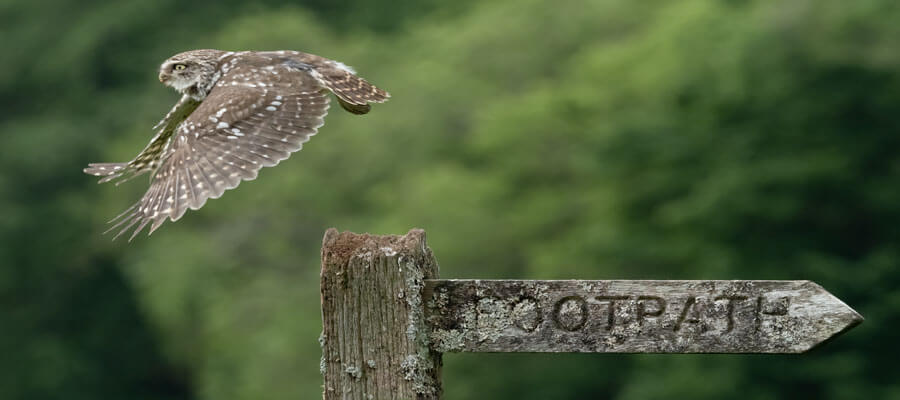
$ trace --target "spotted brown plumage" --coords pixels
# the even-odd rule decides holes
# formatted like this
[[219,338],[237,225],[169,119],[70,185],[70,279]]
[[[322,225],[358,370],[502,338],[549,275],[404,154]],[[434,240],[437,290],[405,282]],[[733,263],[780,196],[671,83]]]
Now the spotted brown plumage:
[[151,173],[150,187],[140,200],[111,221],[117,237],[133,228],[132,239],[148,225],[152,234],[167,218],[175,222],[189,209],[200,209],[208,199],[218,197],[244,180],[255,179],[260,168],[276,165],[298,149],[322,126],[329,107],[329,92],[334,94],[343,108],[355,114],[366,114],[370,109],[369,103],[380,103],[388,100],[389,94],[357,76],[353,70],[341,63],[310,54],[292,51],[246,52],[228,52],[216,50],[196,50],[178,54],[165,61],[160,68],[160,81],[182,93],[183,97],[155,128],[157,134],[137,157],[126,163],[94,163],[84,170],[87,174],[103,177],[100,182],[114,181],[118,184],[141,174]]

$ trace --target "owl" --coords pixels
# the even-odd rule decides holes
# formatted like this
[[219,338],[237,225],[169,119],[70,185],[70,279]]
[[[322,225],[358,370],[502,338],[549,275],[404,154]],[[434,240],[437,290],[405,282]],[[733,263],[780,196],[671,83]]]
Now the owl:
[[159,81],[182,94],[180,100],[153,129],[157,133],[132,161],[117,163],[91,163],[84,173],[101,177],[100,182],[120,183],[145,173],[151,173],[149,188],[140,200],[111,221],[112,226],[107,232],[118,230],[115,238],[133,229],[130,241],[148,225],[150,234],[167,219],[175,222],[189,209],[198,210],[210,199],[218,198],[227,190],[237,187],[241,181],[255,179],[260,168],[274,166],[302,147],[322,126],[329,107],[330,94],[334,94],[342,108],[354,114],[365,114],[370,111],[370,103],[384,103],[391,95],[356,75],[355,71],[342,63],[311,54],[294,51],[242,51],[238,52],[203,49],[180,53],[163,62],[159,71]]

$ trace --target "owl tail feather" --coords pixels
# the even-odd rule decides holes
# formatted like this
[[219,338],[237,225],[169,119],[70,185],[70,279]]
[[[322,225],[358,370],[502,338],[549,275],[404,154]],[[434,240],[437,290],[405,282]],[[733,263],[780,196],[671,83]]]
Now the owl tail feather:
[[346,103],[354,105],[365,105],[369,103],[382,103],[386,101],[390,98],[390,93],[376,87],[364,79],[346,71],[338,69],[327,71],[323,71],[318,75],[321,79],[325,87],[331,91],[341,100],[342,106]]
[[338,101],[341,107],[352,114],[361,115],[368,113],[371,109],[371,105],[365,104],[361,105],[349,103],[338,97]]

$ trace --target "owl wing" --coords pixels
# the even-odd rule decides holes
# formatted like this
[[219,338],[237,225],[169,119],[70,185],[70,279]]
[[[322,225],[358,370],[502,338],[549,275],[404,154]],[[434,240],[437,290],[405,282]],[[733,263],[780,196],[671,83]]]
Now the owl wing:
[[335,94],[341,107],[354,114],[366,114],[371,108],[370,103],[383,103],[391,97],[389,93],[375,86],[356,74],[354,70],[342,63],[313,54],[294,51],[272,51],[268,52],[259,52],[260,55],[276,60],[280,60],[285,64],[297,69],[308,71],[321,85]]
[[339,103],[346,111],[359,115],[368,113],[372,107],[368,103],[383,103],[389,99],[389,93],[373,85],[364,79],[356,75],[353,70],[341,63],[329,60],[313,67],[313,74],[320,82],[324,86],[334,93]]
[[103,183],[115,180],[116,185],[148,172],[155,170],[160,164],[161,159],[168,148],[168,144],[180,123],[184,120],[198,107],[201,102],[185,95],[176,104],[158,124],[152,128],[158,132],[140,153],[132,161],[120,163],[92,163],[83,171],[88,174],[102,177],[98,183]]
[[189,209],[200,209],[209,198],[218,198],[227,190],[238,186],[241,181],[255,179],[261,167],[273,166],[297,150],[322,126],[329,106],[329,98],[319,82],[307,72],[282,64],[263,66],[236,66],[222,76],[206,98],[179,126],[168,151],[152,178],[149,189],[137,203],[110,222],[115,224],[110,230],[120,229],[116,237],[136,226],[131,238],[135,236],[151,221],[150,234],[167,219],[176,221]]

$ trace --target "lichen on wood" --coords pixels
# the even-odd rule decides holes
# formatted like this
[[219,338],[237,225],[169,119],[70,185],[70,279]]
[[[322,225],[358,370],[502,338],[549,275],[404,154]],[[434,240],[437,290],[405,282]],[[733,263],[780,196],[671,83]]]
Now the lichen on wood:
[[425,279],[438,278],[438,265],[426,244],[424,231],[415,229],[403,236],[391,235],[380,236],[347,232],[340,233],[330,228],[323,239],[321,283],[323,330],[320,341],[323,353],[321,367],[324,378],[324,399],[438,399],[441,393],[440,371],[441,355],[429,348],[422,296]]
[[808,281],[592,281],[458,280],[426,280],[426,314],[433,348],[442,352],[596,352],[641,353],[798,353],[806,351],[860,323],[862,317],[820,286]]

